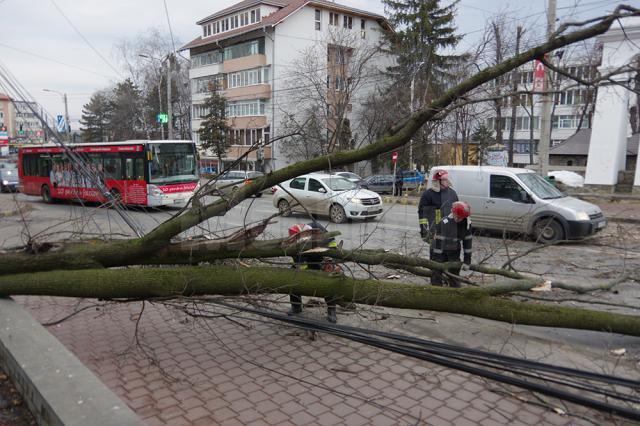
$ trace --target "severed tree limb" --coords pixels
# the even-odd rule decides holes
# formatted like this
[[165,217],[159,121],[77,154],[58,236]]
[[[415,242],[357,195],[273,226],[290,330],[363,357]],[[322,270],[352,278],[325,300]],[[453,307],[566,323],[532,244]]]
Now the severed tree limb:
[[428,310],[470,315],[509,323],[612,332],[640,336],[640,317],[551,305],[529,303],[525,304],[494,296],[505,293],[509,287],[514,291],[520,291],[539,282],[535,280],[504,281],[487,288],[473,288],[455,289],[371,280],[357,280],[342,276],[334,276],[316,271],[303,271],[285,268],[263,268],[255,267],[243,269],[217,266],[213,267],[197,267],[83,270],[77,271],[54,271],[43,273],[29,273],[0,277],[0,296],[21,295],[49,295],[53,296],[110,299],[142,299],[207,295],[235,295],[265,293],[290,293],[318,297],[337,297],[344,301],[397,308]]

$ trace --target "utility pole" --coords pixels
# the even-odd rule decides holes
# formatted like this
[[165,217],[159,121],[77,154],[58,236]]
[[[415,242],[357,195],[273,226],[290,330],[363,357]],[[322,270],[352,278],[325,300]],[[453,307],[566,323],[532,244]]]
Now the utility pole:
[[[539,173],[542,177],[546,178],[548,174],[550,141],[551,135],[551,122],[552,98],[549,92],[550,85],[551,73],[549,69],[545,66],[545,75],[543,83],[543,93],[541,101],[542,105],[540,139],[538,149],[538,169]],[[556,0],[548,0],[547,21],[547,39],[550,39],[555,31],[556,11],[557,4]]]
[[168,140],[174,140],[173,124],[172,103],[171,101],[172,97],[171,90],[171,79],[172,63],[174,58],[173,54],[167,55],[167,103],[168,125]]
[[65,111],[65,118],[67,130],[67,138],[69,143],[73,142],[72,141],[71,131],[69,115],[68,111],[68,107],[67,94],[65,93],[64,92],[63,96]]

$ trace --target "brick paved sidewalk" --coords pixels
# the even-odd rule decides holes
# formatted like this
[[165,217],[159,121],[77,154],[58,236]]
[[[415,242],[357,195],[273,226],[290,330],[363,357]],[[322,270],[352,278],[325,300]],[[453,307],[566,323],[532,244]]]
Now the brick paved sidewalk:
[[[520,400],[495,391],[508,388],[479,378],[431,364],[326,335],[310,340],[306,332],[261,320],[253,321],[236,317],[195,320],[173,310],[147,303],[138,326],[140,347],[136,347],[134,331],[143,304],[138,303],[86,310],[66,321],[47,328],[149,425],[210,425],[214,424],[293,425],[394,425],[398,424],[459,425],[484,425],[591,424],[576,417],[560,416],[550,409],[522,402],[531,397],[528,393],[515,390]],[[77,307],[78,300],[44,297],[18,297],[19,301],[41,322],[65,317]],[[606,422],[598,413],[588,412],[588,416],[599,422]],[[585,409],[569,406],[572,412],[585,413]],[[340,320],[347,323],[346,315],[340,315]]]

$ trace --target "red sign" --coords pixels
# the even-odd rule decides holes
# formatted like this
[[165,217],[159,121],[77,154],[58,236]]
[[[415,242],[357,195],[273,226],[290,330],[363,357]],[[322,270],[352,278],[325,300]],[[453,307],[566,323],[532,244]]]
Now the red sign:
[[544,89],[545,67],[543,63],[539,60],[535,60],[534,78],[533,87],[533,91],[543,91]]
[[392,155],[392,163],[395,164],[397,163],[398,155],[398,153],[397,152],[393,152]]
[[158,187],[162,192],[167,194],[169,193],[190,192],[194,191],[197,185],[197,182],[191,182],[193,183],[171,184],[167,185],[159,186]]

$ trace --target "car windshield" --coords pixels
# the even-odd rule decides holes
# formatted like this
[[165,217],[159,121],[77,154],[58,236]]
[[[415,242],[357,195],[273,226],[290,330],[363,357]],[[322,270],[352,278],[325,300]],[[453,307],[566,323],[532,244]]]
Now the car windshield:
[[361,178],[357,175],[353,173],[347,172],[343,172],[345,173],[340,173],[340,177],[341,176],[348,179],[359,179]]
[[329,178],[321,179],[331,190],[336,191],[344,191],[356,189],[359,187],[356,184],[344,178],[340,177],[333,177]]
[[517,175],[524,184],[537,196],[542,199],[553,199],[565,197],[566,195],[564,194],[536,173],[523,173]]
[[151,153],[150,170],[150,183],[174,183],[192,181],[197,180],[196,167],[197,162],[193,145],[188,143],[150,143],[149,148]]

